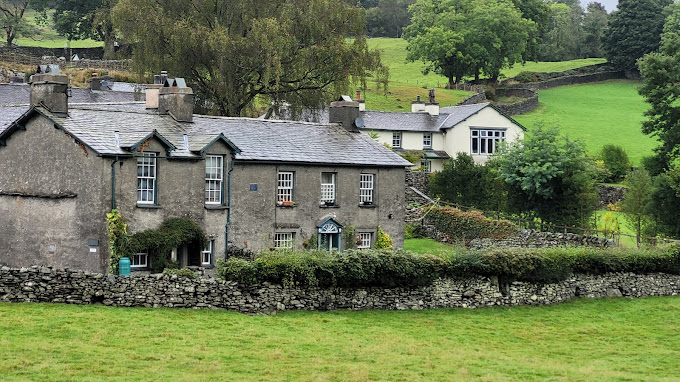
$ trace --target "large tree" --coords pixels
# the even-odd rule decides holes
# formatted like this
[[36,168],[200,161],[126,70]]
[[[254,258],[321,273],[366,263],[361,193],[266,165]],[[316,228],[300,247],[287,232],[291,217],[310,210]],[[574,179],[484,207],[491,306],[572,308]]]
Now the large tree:
[[409,9],[412,15],[411,24],[405,29],[404,38],[408,41],[407,50],[407,59],[411,61],[421,60],[427,64],[425,70],[432,70],[447,77],[451,84],[459,81],[462,76],[474,76],[478,78],[480,74],[486,75],[493,81],[497,80],[501,69],[509,67],[518,62],[522,62],[529,42],[529,37],[537,27],[535,23],[522,17],[521,13],[511,2],[503,0],[484,0],[480,1],[468,0],[417,0]]
[[672,161],[680,156],[680,3],[675,3],[669,9],[670,13],[664,26],[659,52],[649,54],[639,61],[639,67],[645,83],[638,91],[651,106],[644,114],[650,119],[643,122],[643,133],[658,137],[661,145],[655,149],[656,155],[657,170],[669,168]]
[[24,35],[32,34],[33,30],[24,19],[24,15],[30,4],[30,0],[0,0],[0,28],[5,32],[6,44],[8,46],[12,46],[14,40],[18,37]]
[[408,12],[408,6],[413,3],[413,0],[379,0],[377,7],[368,8],[366,12],[366,25],[368,32],[371,37],[382,37],[380,36],[400,38],[404,28],[409,22],[410,18]]
[[[350,1],[326,0],[274,0],[265,2],[254,0],[209,1],[199,0],[168,0],[161,3],[142,0],[120,0],[114,10],[114,22],[126,40],[134,44],[134,63],[139,70],[149,73],[167,69],[173,76],[184,77],[193,84],[204,104],[212,105],[215,113],[230,116],[241,116],[250,111],[258,97],[264,97],[263,102],[288,103],[295,108],[303,106],[321,106],[341,93],[348,91],[354,79],[365,80],[368,70],[379,70],[378,80],[384,80],[386,73],[381,65],[378,53],[369,51],[364,36],[363,9],[353,6]],[[355,36],[350,42],[348,36]]]
[[569,140],[561,135],[556,127],[545,127],[539,124],[525,139],[502,147],[494,160],[498,167],[499,177],[509,185],[508,201],[511,212],[523,214],[530,218],[538,217],[544,222],[574,226],[575,225],[586,226],[596,207],[597,196],[594,185],[594,166],[586,156],[583,142]]
[[583,15],[583,11],[578,2],[569,4],[561,2],[550,4],[551,16],[547,31],[543,37],[543,41],[540,58],[544,61],[563,61],[581,58],[582,54],[583,34],[582,21]]
[[584,41],[584,55],[587,57],[604,57],[604,50],[602,46],[602,42],[604,35],[605,28],[607,27],[608,15],[603,5],[598,2],[592,2],[587,5],[586,12],[583,19]]
[[605,32],[603,41],[606,57],[609,61],[622,70],[635,70],[637,60],[645,55],[658,49],[665,18],[664,8],[671,4],[674,0],[619,0],[618,9],[610,15],[608,26]]

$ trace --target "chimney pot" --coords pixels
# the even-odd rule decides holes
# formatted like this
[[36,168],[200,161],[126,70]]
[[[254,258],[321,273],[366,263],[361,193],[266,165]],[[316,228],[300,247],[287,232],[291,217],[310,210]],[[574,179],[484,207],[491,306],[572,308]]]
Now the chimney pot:
[[331,102],[329,110],[329,123],[337,123],[347,130],[353,132],[358,132],[355,122],[360,115],[360,102],[340,100],[340,101]]
[[30,77],[31,88],[30,99],[30,103],[31,107],[43,105],[54,113],[68,113],[68,76],[59,73],[58,67],[50,69],[49,65],[42,69],[38,68],[35,74]]

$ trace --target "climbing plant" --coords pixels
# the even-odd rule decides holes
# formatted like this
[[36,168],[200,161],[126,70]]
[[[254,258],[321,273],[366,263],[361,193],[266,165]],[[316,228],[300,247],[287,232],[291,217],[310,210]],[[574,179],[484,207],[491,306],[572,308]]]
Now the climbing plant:
[[127,224],[122,216],[116,208],[106,215],[109,233],[110,255],[110,264],[109,271],[113,274],[118,274],[118,265],[120,258],[125,257],[124,253],[129,237],[127,233]]

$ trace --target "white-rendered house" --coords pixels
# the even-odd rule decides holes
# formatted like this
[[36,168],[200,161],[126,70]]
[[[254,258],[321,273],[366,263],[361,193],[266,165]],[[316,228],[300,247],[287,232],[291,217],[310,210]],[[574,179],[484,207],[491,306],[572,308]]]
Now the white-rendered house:
[[419,100],[412,103],[412,112],[390,112],[361,110],[360,115],[363,120],[361,131],[377,135],[379,142],[390,145],[395,151],[404,154],[408,151],[422,152],[422,164],[426,171],[440,171],[447,160],[455,157],[460,151],[472,156],[476,163],[484,163],[496,150],[496,145],[502,141],[511,142],[523,139],[525,130],[523,126],[489,103],[484,103],[440,108],[436,102],[424,103]]

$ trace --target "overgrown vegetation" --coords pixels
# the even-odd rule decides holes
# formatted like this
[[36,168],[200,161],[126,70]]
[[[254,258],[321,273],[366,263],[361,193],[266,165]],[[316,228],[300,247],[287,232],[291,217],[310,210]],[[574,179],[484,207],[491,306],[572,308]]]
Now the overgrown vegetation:
[[517,232],[517,227],[512,223],[508,221],[496,221],[488,219],[483,216],[481,212],[475,211],[464,212],[458,209],[447,207],[436,207],[428,211],[428,221],[438,230],[446,234],[453,239],[462,243],[466,243],[473,239],[480,238],[490,238],[498,240],[510,237]]
[[484,251],[470,251],[461,249],[436,255],[411,253],[399,250],[389,251],[365,250],[337,252],[317,251],[295,252],[262,252],[253,262],[232,258],[218,262],[218,275],[224,279],[246,284],[275,283],[290,287],[298,286],[339,287],[399,287],[428,285],[440,277],[498,276],[505,281],[523,281],[545,283],[560,282],[573,273],[600,274],[611,272],[625,272],[646,273],[661,272],[680,275],[680,253],[677,247],[672,247],[638,250],[581,248],[546,248],[542,249],[528,248],[496,249]]

